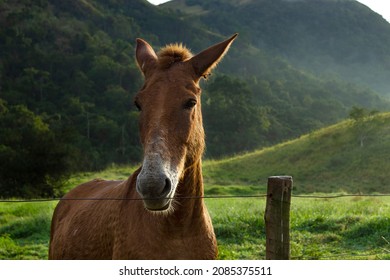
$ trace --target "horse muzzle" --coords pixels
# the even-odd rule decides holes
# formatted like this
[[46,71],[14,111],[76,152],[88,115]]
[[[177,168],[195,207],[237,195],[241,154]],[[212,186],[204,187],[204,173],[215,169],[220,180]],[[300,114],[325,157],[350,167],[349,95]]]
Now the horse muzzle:
[[171,179],[162,172],[157,174],[149,174],[146,172],[144,173],[141,171],[137,178],[136,187],[137,191],[143,200],[145,208],[151,211],[162,211],[167,210],[170,206],[173,194],[173,188]]

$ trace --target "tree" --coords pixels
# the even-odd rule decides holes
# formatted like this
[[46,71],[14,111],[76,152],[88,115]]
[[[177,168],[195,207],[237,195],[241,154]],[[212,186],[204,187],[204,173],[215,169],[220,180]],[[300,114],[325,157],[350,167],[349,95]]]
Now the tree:
[[363,120],[368,114],[368,113],[366,109],[361,107],[353,106],[349,113],[349,117],[355,121],[358,122]]
[[20,105],[7,107],[4,101],[1,101],[0,120],[0,196],[4,198],[7,197],[50,197],[62,194],[62,185],[63,181],[67,176],[70,169],[67,154],[66,145],[56,138],[54,133],[50,129],[49,125],[43,121],[41,117],[36,115],[24,106]]
[[371,128],[370,124],[374,123],[372,122],[368,122],[367,119],[369,116],[373,116],[379,112],[376,110],[369,111],[366,109],[361,107],[353,106],[349,113],[350,118],[355,121],[354,122],[355,130],[358,136],[360,147],[363,148],[364,146],[365,141],[370,134]]

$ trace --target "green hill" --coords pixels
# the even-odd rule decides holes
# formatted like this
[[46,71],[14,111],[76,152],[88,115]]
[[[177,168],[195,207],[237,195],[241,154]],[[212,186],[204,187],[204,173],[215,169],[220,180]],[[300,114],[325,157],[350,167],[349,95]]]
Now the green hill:
[[209,192],[218,191],[213,186],[223,186],[242,185],[251,186],[251,190],[263,191],[268,177],[275,175],[291,175],[294,179],[294,193],[332,192],[369,193],[375,192],[390,193],[390,185],[388,178],[390,167],[390,113],[385,113],[366,118],[360,121],[348,120],[332,126],[313,132],[291,141],[250,153],[218,161],[207,161],[204,166],[205,181]]

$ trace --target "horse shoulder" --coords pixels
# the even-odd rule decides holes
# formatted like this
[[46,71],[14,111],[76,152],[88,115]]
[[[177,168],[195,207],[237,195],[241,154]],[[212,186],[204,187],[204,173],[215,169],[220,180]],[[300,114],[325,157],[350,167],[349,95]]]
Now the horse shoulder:
[[108,252],[112,251],[112,230],[117,214],[117,202],[111,199],[120,197],[121,190],[124,182],[117,181],[94,180],[78,186],[65,195],[62,200],[58,203],[53,215],[49,257],[54,258],[76,259],[111,258]]

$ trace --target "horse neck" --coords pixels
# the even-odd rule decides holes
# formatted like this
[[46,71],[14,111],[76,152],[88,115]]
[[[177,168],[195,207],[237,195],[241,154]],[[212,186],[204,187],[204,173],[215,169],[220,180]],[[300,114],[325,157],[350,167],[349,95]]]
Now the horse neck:
[[[204,195],[204,190],[203,181],[201,160],[199,160],[193,164],[185,169],[183,177],[179,184],[176,197],[180,200],[180,203],[187,207],[195,206],[201,202],[203,202],[202,198]],[[179,198],[183,197],[183,199]]]
[[202,175],[201,160],[193,164],[185,169],[183,178],[181,179],[176,191],[175,200],[173,205],[175,210],[172,214],[173,219],[182,223],[186,221],[193,224],[203,218],[203,214],[205,207],[203,199],[204,193],[203,179]]

